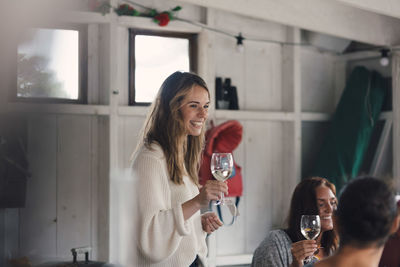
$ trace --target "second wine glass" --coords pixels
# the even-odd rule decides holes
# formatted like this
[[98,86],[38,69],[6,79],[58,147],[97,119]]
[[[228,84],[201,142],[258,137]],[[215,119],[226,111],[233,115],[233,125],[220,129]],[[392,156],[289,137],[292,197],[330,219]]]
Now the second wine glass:
[[[233,170],[233,158],[231,153],[213,153],[212,155],[211,162],[210,167],[211,165],[211,171],[214,178],[220,181],[224,181],[228,179],[231,175]],[[219,201],[217,201],[215,205],[223,205],[224,203],[224,195],[225,194],[221,193],[221,197]]]
[[[319,215],[302,215],[300,224],[301,232],[304,237],[309,240],[313,240],[314,239],[320,234],[321,228],[320,218]],[[307,256],[303,263],[307,263],[311,262],[312,256]]]

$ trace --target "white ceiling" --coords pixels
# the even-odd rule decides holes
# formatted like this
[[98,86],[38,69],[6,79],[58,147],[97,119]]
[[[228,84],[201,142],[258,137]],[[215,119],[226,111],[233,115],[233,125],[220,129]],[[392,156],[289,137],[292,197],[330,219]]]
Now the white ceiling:
[[183,2],[210,8],[213,8],[259,19],[267,20],[290,26],[296,27],[310,31],[329,35],[341,38],[375,45],[388,46],[395,46],[400,45],[400,0],[177,0]]

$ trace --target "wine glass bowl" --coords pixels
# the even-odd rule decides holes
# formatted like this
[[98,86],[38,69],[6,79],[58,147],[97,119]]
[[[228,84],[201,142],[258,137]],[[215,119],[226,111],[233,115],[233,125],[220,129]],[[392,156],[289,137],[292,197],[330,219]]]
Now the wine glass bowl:
[[[321,229],[321,226],[320,219],[319,215],[303,215],[301,216],[300,229],[302,234],[306,239],[311,240],[317,238],[320,233]],[[308,263],[311,261],[311,257],[306,257],[306,258],[303,263]]]
[[[231,176],[233,169],[233,158],[231,153],[213,153],[211,158],[211,162],[210,166],[211,168],[211,172],[215,179],[219,181],[225,181]],[[219,201],[217,201],[215,205],[223,205],[224,203],[224,195],[225,194],[221,193],[221,197]]]

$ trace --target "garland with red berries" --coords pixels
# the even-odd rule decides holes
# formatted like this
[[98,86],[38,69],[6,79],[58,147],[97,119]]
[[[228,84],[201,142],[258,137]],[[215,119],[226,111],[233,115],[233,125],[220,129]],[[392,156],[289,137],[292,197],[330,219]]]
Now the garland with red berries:
[[164,26],[168,25],[169,21],[174,20],[175,18],[175,13],[182,9],[180,6],[177,6],[171,10],[159,12],[155,9],[150,9],[149,12],[139,12],[139,11],[128,4],[121,4],[118,8],[113,9],[118,15],[119,16],[136,16],[149,17],[154,19],[152,20],[160,26]]

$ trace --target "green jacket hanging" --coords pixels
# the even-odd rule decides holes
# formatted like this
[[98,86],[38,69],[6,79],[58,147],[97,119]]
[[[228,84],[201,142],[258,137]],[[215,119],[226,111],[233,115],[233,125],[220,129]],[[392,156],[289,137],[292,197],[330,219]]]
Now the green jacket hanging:
[[352,178],[358,175],[363,162],[364,156],[367,150],[374,127],[379,117],[387,91],[386,83],[383,77],[375,71],[370,71],[364,67],[356,67],[351,74],[340,100],[333,118],[330,130],[320,151],[312,175],[325,177],[335,184],[338,192],[345,183]]

